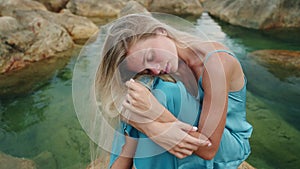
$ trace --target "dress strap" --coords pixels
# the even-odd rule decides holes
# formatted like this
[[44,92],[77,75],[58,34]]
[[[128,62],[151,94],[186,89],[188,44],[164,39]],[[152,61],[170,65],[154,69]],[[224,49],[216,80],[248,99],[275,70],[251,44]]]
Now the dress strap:
[[230,55],[231,55],[236,58],[236,56],[231,52],[227,50],[221,49],[219,50],[214,50],[206,54],[204,64],[207,62],[210,57],[211,56],[215,53],[222,52],[224,52]]

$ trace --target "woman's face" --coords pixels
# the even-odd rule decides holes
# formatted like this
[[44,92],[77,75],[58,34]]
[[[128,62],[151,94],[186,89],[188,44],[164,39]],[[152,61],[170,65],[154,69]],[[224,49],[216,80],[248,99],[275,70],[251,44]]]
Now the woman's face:
[[173,40],[172,40],[166,36],[162,35],[155,35],[139,41],[135,44],[130,47],[128,53],[126,60],[127,60],[127,65],[129,70],[136,72],[140,72],[144,70],[149,70],[151,74],[155,74],[155,75],[173,72],[176,72],[178,67],[178,59],[176,46]]

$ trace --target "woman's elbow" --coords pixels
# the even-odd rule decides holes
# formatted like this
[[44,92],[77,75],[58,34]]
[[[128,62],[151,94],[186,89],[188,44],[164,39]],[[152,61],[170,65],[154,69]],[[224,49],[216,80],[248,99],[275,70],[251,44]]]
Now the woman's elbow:
[[211,160],[215,157],[216,153],[214,152],[209,152],[205,154],[201,157],[205,160]]
[[196,156],[197,155],[203,159],[206,160],[212,160],[215,156],[217,152],[217,150],[209,149],[211,150],[203,151],[203,150],[199,152],[200,151],[196,152]]

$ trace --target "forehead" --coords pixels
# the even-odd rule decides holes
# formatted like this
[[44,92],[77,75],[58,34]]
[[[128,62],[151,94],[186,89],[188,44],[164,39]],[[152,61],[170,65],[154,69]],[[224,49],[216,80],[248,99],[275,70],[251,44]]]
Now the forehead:
[[128,51],[128,55],[132,55],[134,53],[140,51],[138,52],[143,52],[140,50],[144,50],[148,48],[152,48],[156,46],[154,46],[156,40],[155,39],[154,37],[146,37],[148,38],[141,39],[136,42],[136,43],[129,47]]

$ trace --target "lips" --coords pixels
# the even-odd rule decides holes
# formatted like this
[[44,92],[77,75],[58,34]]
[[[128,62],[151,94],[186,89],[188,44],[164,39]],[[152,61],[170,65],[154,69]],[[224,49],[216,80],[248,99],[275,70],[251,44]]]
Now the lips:
[[168,61],[165,68],[165,72],[167,73],[170,73],[170,65]]

